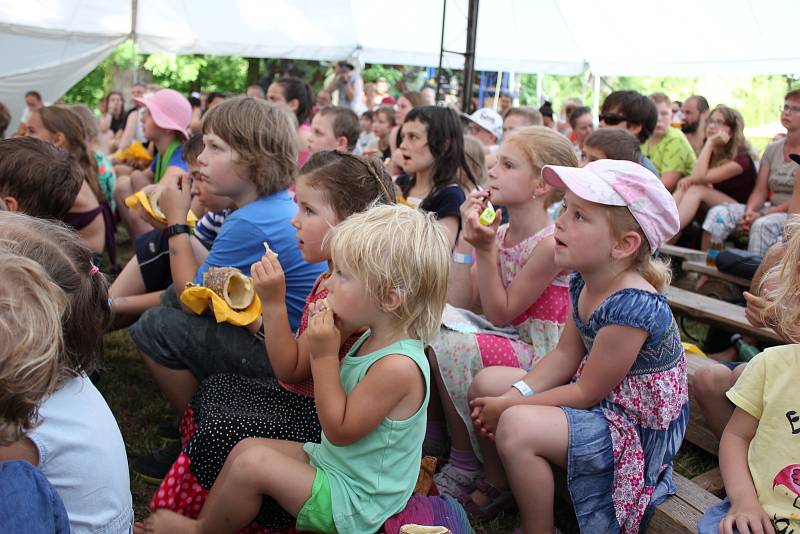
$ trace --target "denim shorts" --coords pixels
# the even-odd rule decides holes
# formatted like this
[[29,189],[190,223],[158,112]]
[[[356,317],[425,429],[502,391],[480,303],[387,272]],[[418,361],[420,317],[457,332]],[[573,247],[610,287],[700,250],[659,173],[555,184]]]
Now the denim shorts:
[[129,330],[130,336],[141,352],[158,364],[169,369],[190,371],[199,382],[211,375],[222,373],[230,373],[255,378],[269,378],[274,376],[263,340],[245,328],[217,322],[211,314],[206,314],[199,316],[183,310],[173,285],[162,294],[160,305],[145,312]]

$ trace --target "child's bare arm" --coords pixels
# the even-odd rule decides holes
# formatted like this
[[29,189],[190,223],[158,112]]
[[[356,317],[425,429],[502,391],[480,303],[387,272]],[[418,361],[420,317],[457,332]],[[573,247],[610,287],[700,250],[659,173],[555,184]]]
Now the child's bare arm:
[[311,368],[314,379],[317,410],[323,432],[330,442],[338,446],[344,446],[356,442],[373,430],[403,402],[412,402],[416,394],[420,393],[417,408],[424,397],[425,385],[418,366],[406,356],[389,355],[376,362],[350,395],[346,395],[339,376],[338,348],[340,344],[340,336],[333,322],[333,313],[327,310],[318,313],[311,318],[306,334],[311,354]]
[[[577,347],[574,335],[565,331],[556,350],[551,353],[523,379],[534,389],[535,393],[532,397],[523,397],[514,388],[499,398],[486,397],[474,399],[471,403],[473,410],[473,418],[490,433],[494,432],[501,413],[510,406],[521,404],[556,406],[565,406],[581,409],[590,408],[606,397],[622,380],[629,371],[648,335],[644,330],[622,325],[612,325],[601,328],[596,337],[586,364],[579,380],[574,383],[567,383],[576,370],[582,356],[582,345]],[[570,336],[567,341],[572,346],[569,351],[561,342],[566,334]],[[559,376],[559,364],[565,367]],[[574,366],[576,353],[581,355]],[[571,371],[567,377],[567,370]]]
[[742,534],[752,532],[775,533],[768,516],[759,502],[748,464],[748,453],[749,445],[758,427],[759,420],[737,406],[721,437],[719,452],[720,468],[727,494],[731,502],[731,509],[722,522],[720,532],[724,534],[732,534],[735,525]]
[[477,277],[482,309],[488,319],[497,325],[507,324],[517,317],[539,298],[552,281],[562,270],[555,265],[554,256],[555,240],[551,237],[542,240],[538,245],[533,255],[523,267],[508,287],[504,287],[497,268],[496,254],[477,254]]

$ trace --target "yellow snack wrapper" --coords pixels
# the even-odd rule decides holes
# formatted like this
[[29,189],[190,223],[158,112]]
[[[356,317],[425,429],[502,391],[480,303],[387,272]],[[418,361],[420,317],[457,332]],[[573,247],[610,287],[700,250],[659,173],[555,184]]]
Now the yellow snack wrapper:
[[690,343],[686,342],[682,342],[682,345],[686,354],[693,354],[705,357],[706,355],[697,345]]
[[180,295],[181,302],[195,314],[202,315],[208,308],[209,300],[217,323],[226,322],[235,326],[246,326],[256,321],[261,313],[262,305],[258,295],[254,296],[253,301],[248,308],[238,311],[231,309],[224,300],[212,290],[203,286],[189,285]]
[[[160,216],[154,212],[147,196],[142,190],[125,198],[125,203],[128,208],[134,209],[137,204],[141,204],[147,213],[156,220],[165,224],[167,223],[166,218]],[[193,228],[197,222],[197,218],[191,210],[187,213],[187,224]]]
[[117,151],[114,155],[114,157],[121,160],[136,159],[148,163],[152,161],[153,157],[143,145],[140,141],[136,140],[123,150]]
[[494,221],[496,217],[496,212],[491,202],[487,202],[487,205],[479,217],[479,221],[481,225],[486,226],[490,226]]

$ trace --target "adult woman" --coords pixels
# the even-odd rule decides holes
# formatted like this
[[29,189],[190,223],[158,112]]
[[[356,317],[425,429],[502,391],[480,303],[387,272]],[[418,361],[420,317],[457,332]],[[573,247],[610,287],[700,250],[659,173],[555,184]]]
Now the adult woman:
[[309,85],[297,78],[291,77],[284,77],[273,82],[268,88],[266,98],[271,102],[287,105],[294,114],[297,120],[297,127],[299,147],[298,156],[298,164],[301,168],[310,156],[309,145],[311,130],[309,123],[312,107],[311,91]]
[[570,138],[574,145],[577,156],[580,160],[585,140],[591,134],[594,129],[594,123],[590,108],[585,106],[581,106],[573,109],[568,117],[568,121],[572,132]]
[[127,115],[124,108],[124,98],[121,92],[117,91],[110,91],[105,99],[106,105],[106,112],[101,116],[99,125],[101,134],[108,143],[110,154],[117,150],[121,136],[126,124]]
[[709,208],[722,204],[745,203],[755,184],[756,178],[755,166],[749,153],[749,147],[743,135],[744,122],[740,112],[725,105],[718,105],[712,112],[706,122],[706,140],[690,175],[678,181],[674,197],[679,211],[681,230],[691,223],[701,205]]
[[43,140],[68,151],[80,164],[84,172],[85,179],[72,208],[63,220],[77,231],[96,255],[100,256],[113,238],[113,219],[108,201],[103,193],[98,177],[97,162],[94,156],[87,148],[85,142],[87,136],[80,118],[72,111],[65,107],[55,106],[47,106],[31,113],[26,128],[26,135]]
[[[735,203],[721,204],[712,208],[709,212],[703,225],[703,249],[709,248],[712,238],[721,243],[738,226],[749,231],[749,239],[748,250],[763,256],[769,247],[780,240],[783,234],[783,226],[787,216],[787,211],[794,186],[794,178],[799,166],[789,158],[789,154],[800,152],[800,90],[793,90],[786,94],[784,105],[781,110],[781,123],[787,130],[786,137],[767,146],[763,154],[755,186],[745,203]],[[765,209],[764,204],[770,194],[771,207]]]
[[447,230],[452,248],[455,244],[460,228],[460,207],[466,196],[460,182],[460,170],[471,184],[476,184],[476,180],[466,161],[464,150],[464,135],[459,117],[450,109],[434,106],[422,106],[409,111],[403,126],[402,141],[398,151],[402,159],[402,166],[406,173],[397,178],[396,183],[407,203],[420,209],[434,213]]

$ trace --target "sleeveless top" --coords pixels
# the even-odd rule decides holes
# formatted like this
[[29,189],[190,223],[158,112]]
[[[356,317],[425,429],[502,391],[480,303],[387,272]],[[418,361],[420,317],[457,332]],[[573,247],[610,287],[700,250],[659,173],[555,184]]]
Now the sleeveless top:
[[340,376],[344,390],[349,395],[377,361],[386,355],[400,354],[412,359],[423,374],[426,387],[425,398],[417,412],[405,420],[384,419],[374,430],[357,442],[341,447],[330,444],[323,431],[321,444],[305,443],[304,448],[312,466],[324,471],[330,483],[334,523],[339,532],[376,532],[387,519],[404,508],[416,484],[427,420],[427,409],[429,398],[430,372],[422,341],[406,338],[367,355],[357,356],[358,351],[371,334],[368,330],[356,343],[342,362]]

